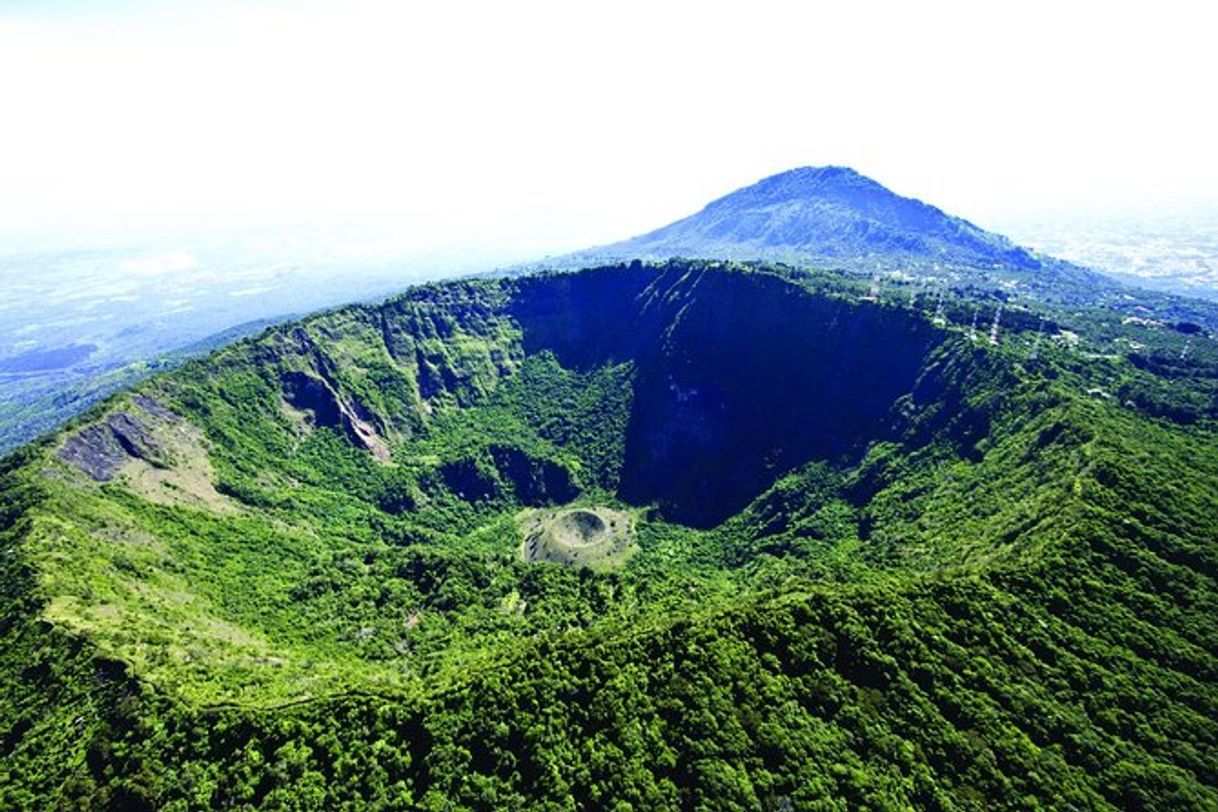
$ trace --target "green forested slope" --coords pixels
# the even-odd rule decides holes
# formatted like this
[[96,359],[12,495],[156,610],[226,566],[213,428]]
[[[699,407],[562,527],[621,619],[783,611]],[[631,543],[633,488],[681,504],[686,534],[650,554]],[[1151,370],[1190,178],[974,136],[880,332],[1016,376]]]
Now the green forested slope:
[[[1126,361],[1090,360],[1047,338],[1031,358],[1018,335],[996,349],[893,303],[865,303],[827,277],[676,261],[558,276],[422,287],[380,307],[349,308],[274,329],[153,381],[3,462],[3,648],[0,657],[0,806],[7,808],[709,808],[1214,808],[1218,803],[1218,600],[1218,445],[1195,401],[1175,423],[1150,415],[1132,395],[1207,391]],[[637,553],[615,570],[597,571],[521,559],[520,509],[572,503],[637,511]],[[1097,384],[1131,395],[1122,401],[1094,393]]]

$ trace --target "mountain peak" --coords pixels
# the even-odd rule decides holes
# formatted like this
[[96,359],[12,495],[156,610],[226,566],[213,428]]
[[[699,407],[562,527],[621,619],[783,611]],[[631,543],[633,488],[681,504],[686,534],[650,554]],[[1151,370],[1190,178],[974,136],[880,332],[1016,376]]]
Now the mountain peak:
[[840,165],[826,165],[824,166],[803,166],[783,171],[767,177],[761,182],[785,178],[797,178],[803,180],[833,181],[843,179],[862,178],[867,179],[860,173],[851,167]]
[[884,265],[899,269],[947,267],[1031,271],[1043,268],[1038,260],[1000,235],[990,233],[915,198],[904,197],[848,166],[832,165],[799,167],[767,177],[713,201],[696,214],[645,235],[597,250],[597,256],[658,258],[676,256],[749,258],[806,261],[816,264],[851,264],[871,270]]
[[798,167],[771,175],[759,181],[758,185],[775,183],[828,184],[861,181],[876,185],[876,182],[850,167],[841,165],[828,165],[826,166],[808,166]]
[[871,178],[848,166],[831,165],[819,167],[809,166],[795,168],[766,177],[713,202],[713,206],[725,200],[746,198],[754,202],[760,201],[777,202],[804,200],[836,200],[849,203],[870,199],[881,199],[916,202],[898,195]]
[[898,197],[879,183],[849,167],[831,165],[821,167],[805,166],[774,174],[712,202],[706,209],[710,210],[730,200],[733,206],[746,201],[751,204],[762,204],[817,200],[836,200],[845,203],[860,196],[883,195]]

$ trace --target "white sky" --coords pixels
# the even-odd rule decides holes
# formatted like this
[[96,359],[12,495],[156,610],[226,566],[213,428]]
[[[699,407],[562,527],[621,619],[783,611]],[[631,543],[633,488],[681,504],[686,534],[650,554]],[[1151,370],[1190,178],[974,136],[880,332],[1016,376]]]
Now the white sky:
[[573,249],[632,235],[690,213],[714,197],[776,171],[807,164],[849,164],[893,188],[984,224],[1013,211],[1154,205],[1218,199],[1217,137],[1218,15],[1201,2],[822,3],[500,2],[154,2],[87,0],[0,0],[0,241],[65,241],[146,234],[171,226],[204,232],[265,223],[364,223],[419,251],[467,245],[517,256]]

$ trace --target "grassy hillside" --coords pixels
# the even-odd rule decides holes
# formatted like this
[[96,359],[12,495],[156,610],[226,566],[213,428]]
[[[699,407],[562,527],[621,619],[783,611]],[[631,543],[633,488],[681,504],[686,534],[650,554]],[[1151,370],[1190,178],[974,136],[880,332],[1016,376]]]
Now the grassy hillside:
[[[1088,358],[1076,345],[1105,328],[1100,315],[1069,326],[1014,315],[999,346],[897,301],[870,302],[832,277],[714,263],[666,262],[562,275],[424,286],[378,307],[351,307],[273,329],[145,383],[2,463],[0,806],[7,808],[743,808],[1212,808],[1218,804],[1218,547],[1218,457],[1207,355],[1195,354],[1183,374],[1176,352],[1145,341],[1127,358]],[[612,540],[613,566],[576,555],[591,531]],[[607,516],[572,531],[558,519]],[[530,532],[549,546],[530,555]]]

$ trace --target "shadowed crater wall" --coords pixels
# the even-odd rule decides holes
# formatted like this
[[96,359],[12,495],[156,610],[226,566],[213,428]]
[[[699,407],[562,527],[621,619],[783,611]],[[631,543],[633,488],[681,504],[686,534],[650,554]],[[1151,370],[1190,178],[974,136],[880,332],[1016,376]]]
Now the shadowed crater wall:
[[635,265],[573,276],[521,280],[510,309],[522,327],[526,354],[549,349],[565,367],[584,368],[629,360],[637,367],[619,496],[634,503],[658,503],[667,519],[695,526],[713,526],[740,510],[785,471],[814,459],[848,465],[872,442],[890,435],[889,416],[895,401],[912,390],[928,357],[945,334],[906,312],[816,295],[781,277],[764,273],[725,273],[706,268],[670,267],[659,272]]

